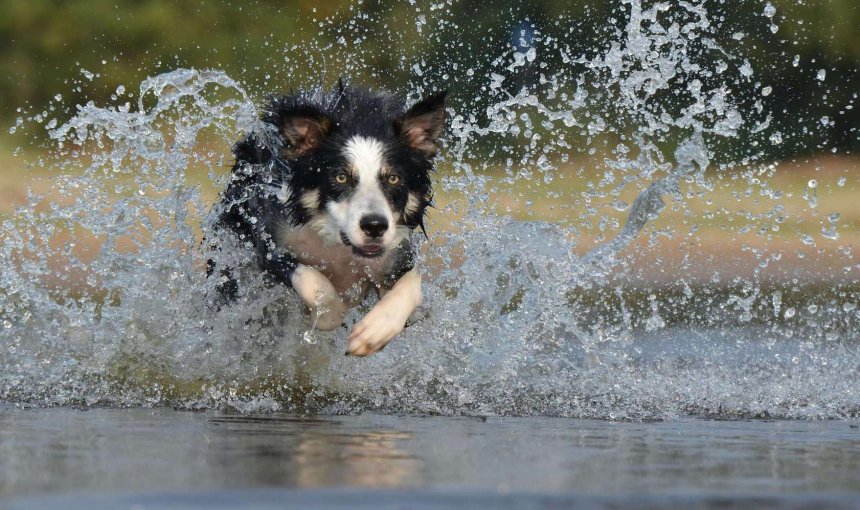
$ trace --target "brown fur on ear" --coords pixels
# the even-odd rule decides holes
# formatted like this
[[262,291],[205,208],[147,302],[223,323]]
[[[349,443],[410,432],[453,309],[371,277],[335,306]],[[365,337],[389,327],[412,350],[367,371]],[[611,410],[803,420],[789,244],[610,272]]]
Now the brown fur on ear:
[[407,145],[432,157],[436,155],[439,148],[437,142],[444,129],[445,121],[445,99],[448,91],[443,91],[426,97],[411,107],[404,115],[397,119],[395,127],[399,134]]
[[318,147],[331,128],[333,123],[327,116],[313,113],[296,113],[287,115],[282,118],[281,131],[287,143],[284,149],[285,155],[294,157],[305,153]]

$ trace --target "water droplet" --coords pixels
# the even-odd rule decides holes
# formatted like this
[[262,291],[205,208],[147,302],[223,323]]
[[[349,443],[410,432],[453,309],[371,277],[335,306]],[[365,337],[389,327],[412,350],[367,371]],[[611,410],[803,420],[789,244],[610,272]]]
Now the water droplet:
[[315,344],[317,343],[317,339],[315,335],[314,334],[313,330],[308,330],[303,333],[303,341],[309,344]]
[[606,128],[606,124],[604,120],[600,117],[596,116],[588,125],[588,130],[590,135],[594,135],[601,132]]
[[499,74],[495,73],[490,73],[491,82],[489,86],[491,90],[496,90],[500,88],[502,84],[505,79],[505,77]]
[[824,81],[826,77],[826,70],[822,69],[818,70],[816,77],[819,81]]
[[613,208],[614,209],[618,211],[625,211],[629,207],[628,203],[622,200],[615,200],[611,204]]
[[821,232],[823,237],[833,240],[839,240],[839,235],[834,227],[822,227]]

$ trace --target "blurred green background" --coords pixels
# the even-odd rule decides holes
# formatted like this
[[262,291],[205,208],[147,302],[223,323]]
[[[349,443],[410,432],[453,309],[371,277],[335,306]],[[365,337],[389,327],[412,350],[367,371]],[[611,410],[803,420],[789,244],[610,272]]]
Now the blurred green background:
[[[402,89],[415,78],[414,64],[439,71],[422,82],[451,90],[453,101],[480,98],[489,71],[500,72],[492,61],[513,45],[522,30],[555,37],[576,53],[588,55],[604,49],[613,37],[613,28],[623,26],[629,6],[616,2],[537,0],[510,2],[503,0],[445,2],[338,1],[93,0],[0,0],[0,121],[10,126],[18,115],[39,113],[60,93],[60,109],[72,114],[75,105],[91,100],[103,105],[121,84],[132,93],[144,77],[180,67],[223,69],[257,96],[318,81],[333,82],[341,73],[371,84]],[[796,154],[830,150],[853,151],[860,147],[856,102],[860,63],[860,5],[856,0],[774,0],[776,33],[763,13],[768,2],[757,0],[706,1],[711,19],[720,24],[723,38],[742,33],[742,48],[755,70],[755,81],[772,86],[773,126],[789,134],[782,146],[766,148],[773,157],[786,158]],[[539,72],[549,74],[554,66],[563,65],[557,55],[541,55]],[[445,31],[430,31],[429,19],[444,18]],[[527,76],[508,76],[507,85],[531,79]],[[814,123],[824,116],[834,122],[828,128]],[[827,71],[825,82],[815,79],[819,68]],[[91,80],[82,75],[82,68],[97,76]],[[798,55],[800,65],[790,63]],[[800,125],[819,128],[796,129]]]

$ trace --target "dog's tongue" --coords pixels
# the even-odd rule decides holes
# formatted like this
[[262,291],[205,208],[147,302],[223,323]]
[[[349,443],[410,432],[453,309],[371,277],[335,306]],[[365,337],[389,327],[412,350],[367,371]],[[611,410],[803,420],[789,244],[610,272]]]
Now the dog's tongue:
[[359,250],[366,254],[371,254],[371,255],[379,253],[382,249],[382,246],[377,244],[371,244],[363,246],[363,247]]

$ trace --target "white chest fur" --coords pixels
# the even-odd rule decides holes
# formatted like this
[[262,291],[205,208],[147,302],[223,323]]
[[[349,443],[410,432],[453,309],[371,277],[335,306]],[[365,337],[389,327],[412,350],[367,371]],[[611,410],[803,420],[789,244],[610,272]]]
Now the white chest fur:
[[315,268],[328,278],[349,307],[359,304],[372,284],[382,281],[383,271],[386,266],[386,255],[375,259],[356,258],[351,248],[338,242],[333,242],[320,236],[319,231],[311,225],[296,227],[287,225],[280,229],[277,241],[279,246],[290,251],[300,263]]

